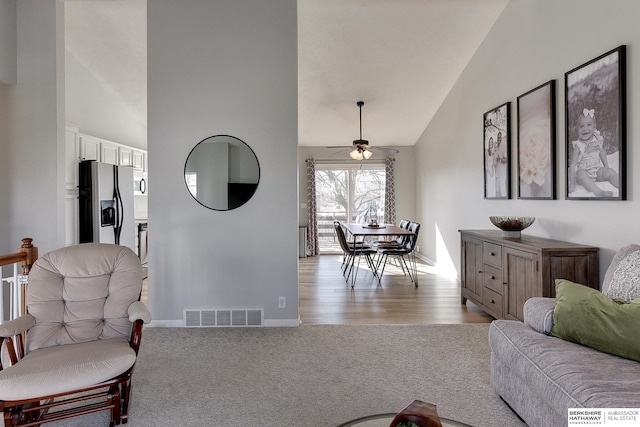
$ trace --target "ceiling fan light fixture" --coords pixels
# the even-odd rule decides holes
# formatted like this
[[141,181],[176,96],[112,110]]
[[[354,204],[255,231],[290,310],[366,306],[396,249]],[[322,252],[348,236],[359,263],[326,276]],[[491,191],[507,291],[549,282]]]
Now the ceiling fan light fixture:
[[351,147],[341,146],[330,146],[325,148],[347,148],[338,152],[343,152],[350,148],[349,154],[352,159],[357,160],[369,160],[373,155],[373,150],[384,150],[395,153],[400,153],[396,149],[384,147],[372,147],[369,145],[369,141],[362,138],[362,107],[365,103],[362,101],[358,101],[357,105],[360,111],[360,135],[359,139],[353,140]]
[[360,123],[360,138],[353,141],[354,150],[350,152],[351,159],[358,160],[369,159],[373,153],[368,149],[369,141],[362,139],[362,107],[365,103],[362,101],[358,101],[357,106],[359,107]]

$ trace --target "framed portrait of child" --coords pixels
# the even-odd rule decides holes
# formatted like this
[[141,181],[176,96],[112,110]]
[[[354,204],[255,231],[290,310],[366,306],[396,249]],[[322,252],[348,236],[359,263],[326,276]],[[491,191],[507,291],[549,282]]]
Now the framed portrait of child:
[[622,45],[570,71],[565,74],[566,166],[566,198],[578,200],[626,200],[626,75],[625,45]]

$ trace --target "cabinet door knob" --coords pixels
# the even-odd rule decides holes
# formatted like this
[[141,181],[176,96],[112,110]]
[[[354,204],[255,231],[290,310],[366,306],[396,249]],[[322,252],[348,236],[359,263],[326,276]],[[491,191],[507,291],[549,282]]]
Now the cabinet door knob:
[[492,256],[495,256],[495,253],[494,252],[490,252],[491,257]]
[[490,278],[491,280],[495,280],[495,276],[491,275]]
[[479,270],[478,273],[482,273],[482,270]]
[[492,299],[490,299],[490,303],[492,303],[492,304],[496,302]]

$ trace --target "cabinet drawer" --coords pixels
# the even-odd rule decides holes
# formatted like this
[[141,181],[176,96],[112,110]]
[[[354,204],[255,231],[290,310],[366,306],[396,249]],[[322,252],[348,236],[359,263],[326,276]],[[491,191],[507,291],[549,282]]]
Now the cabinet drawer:
[[503,291],[503,272],[499,269],[485,264],[483,269],[484,275],[484,286],[488,288],[501,295],[502,295]]
[[497,318],[503,318],[503,299],[502,295],[498,293],[487,287],[484,287],[483,292],[482,298],[484,307],[488,310],[489,314],[490,314]]
[[484,263],[500,268],[502,267],[502,246],[495,244],[487,242],[483,242],[483,259]]

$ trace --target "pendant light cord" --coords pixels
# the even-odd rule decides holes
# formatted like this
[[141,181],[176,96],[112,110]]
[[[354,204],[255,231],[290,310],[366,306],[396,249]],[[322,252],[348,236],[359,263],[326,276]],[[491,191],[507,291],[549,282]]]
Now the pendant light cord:
[[363,103],[361,102],[357,105],[359,105],[360,113],[360,140],[362,140],[362,107]]
[[358,141],[358,143],[362,143],[363,139],[362,138],[362,107],[364,104],[364,102],[362,101],[358,101],[357,104],[358,108],[359,106],[360,125],[360,138]]

